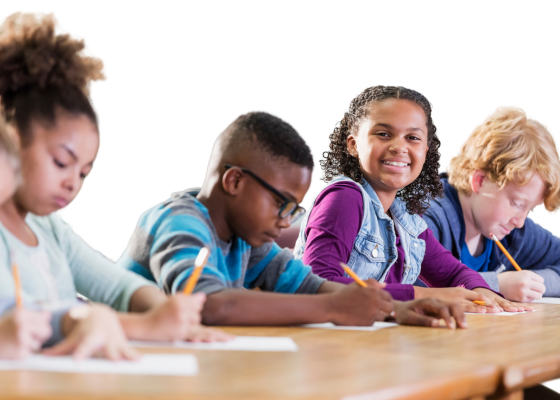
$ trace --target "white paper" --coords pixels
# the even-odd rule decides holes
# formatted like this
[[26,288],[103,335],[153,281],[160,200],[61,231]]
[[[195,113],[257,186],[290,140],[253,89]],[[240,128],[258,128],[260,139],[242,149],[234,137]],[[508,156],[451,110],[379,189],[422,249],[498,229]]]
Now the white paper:
[[157,342],[133,341],[129,343],[134,347],[153,348],[177,348],[190,349],[213,350],[251,351],[283,351],[294,352],[298,351],[298,347],[294,341],[289,337],[269,337],[247,336],[238,336],[228,342],[199,343],[185,342]]
[[545,297],[538,300],[536,300],[528,304],[560,304],[560,298],[554,297]]
[[111,361],[103,359],[89,359],[78,361],[74,360],[71,356],[52,356],[34,355],[25,360],[17,361],[0,360],[0,370],[17,370],[77,373],[118,374],[141,375],[161,375],[190,376],[198,374],[199,369],[197,360],[195,356],[191,354],[144,354],[138,361]]
[[329,329],[340,330],[348,330],[369,331],[373,331],[385,328],[393,327],[398,325],[397,323],[385,322],[376,322],[371,326],[338,326],[331,323],[308,324],[304,325],[300,325],[300,327],[309,328]]
[[535,312],[540,310],[533,310],[533,311],[513,312],[508,312],[490,313],[475,313],[465,312],[465,314],[478,315],[498,316],[510,316],[522,314]]

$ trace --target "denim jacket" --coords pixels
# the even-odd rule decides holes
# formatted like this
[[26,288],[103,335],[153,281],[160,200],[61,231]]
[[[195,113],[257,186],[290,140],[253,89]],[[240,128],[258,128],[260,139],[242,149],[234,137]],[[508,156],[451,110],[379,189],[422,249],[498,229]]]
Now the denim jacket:
[[[360,184],[345,176],[340,176],[330,181],[327,187],[341,181],[354,182],[361,190],[363,201],[363,219],[347,264],[362,279],[375,279],[383,283],[392,265],[396,262],[398,254],[396,246],[396,240],[395,227],[398,232],[401,245],[405,253],[404,270],[401,284],[413,284],[419,276],[425,252],[425,241],[417,237],[427,229],[427,225],[419,215],[412,215],[407,212],[405,203],[396,198],[390,208],[393,219],[386,215],[379,199],[372,187],[365,181]],[[307,213],[301,225],[299,236],[294,249],[294,258],[302,258],[305,250],[307,240],[305,232],[312,207]]]

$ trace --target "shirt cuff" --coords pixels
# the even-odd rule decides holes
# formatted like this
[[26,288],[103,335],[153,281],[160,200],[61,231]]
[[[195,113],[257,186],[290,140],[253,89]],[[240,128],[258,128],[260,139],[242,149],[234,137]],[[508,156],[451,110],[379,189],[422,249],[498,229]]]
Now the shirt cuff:
[[405,301],[414,300],[415,297],[413,285],[407,284],[402,284],[394,283],[392,284],[387,284],[384,290],[390,293],[394,300]]
[[308,274],[298,288],[295,293],[312,294],[316,294],[319,288],[326,280],[326,279],[320,277],[312,272],[309,272]]
[[491,290],[497,293],[499,293],[499,284],[498,277],[497,279],[498,274],[494,272],[481,272],[480,274],[482,277],[486,282]]
[[555,270],[547,268],[548,269],[534,270],[530,270],[539,275],[544,279],[545,291],[543,297],[560,297],[560,277]]

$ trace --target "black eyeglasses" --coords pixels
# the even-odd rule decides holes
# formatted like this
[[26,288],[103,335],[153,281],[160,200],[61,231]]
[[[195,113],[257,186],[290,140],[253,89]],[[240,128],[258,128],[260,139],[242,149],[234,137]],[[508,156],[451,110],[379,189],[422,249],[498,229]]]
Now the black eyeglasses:
[[291,223],[293,223],[299,219],[305,214],[306,210],[302,207],[298,205],[298,203],[288,198],[272,186],[251,171],[245,168],[239,167],[229,164],[225,164],[225,169],[236,168],[249,175],[252,177],[264,187],[282,200],[283,202],[279,209],[278,216],[282,219],[287,218],[289,215],[291,218]]

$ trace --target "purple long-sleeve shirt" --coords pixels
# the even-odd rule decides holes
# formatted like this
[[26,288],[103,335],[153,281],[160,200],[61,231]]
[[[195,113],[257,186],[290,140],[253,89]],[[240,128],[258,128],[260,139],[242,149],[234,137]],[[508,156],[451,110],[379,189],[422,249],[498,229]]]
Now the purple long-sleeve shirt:
[[[353,282],[352,278],[344,277],[344,270],[339,266],[340,261],[348,261],[363,218],[363,199],[360,189],[353,182],[339,182],[328,187],[319,195],[311,212],[305,232],[307,239],[303,260],[306,265],[310,265],[314,273],[328,280],[347,284]],[[428,228],[417,237],[426,242],[425,255],[421,265],[420,279],[430,287],[454,287],[463,286],[468,289],[480,287],[490,289],[482,277],[459,261],[434,238],[432,231]],[[396,242],[398,257],[386,276],[386,289],[395,300],[414,300],[414,285],[400,283],[403,275],[405,255],[397,233]]]

